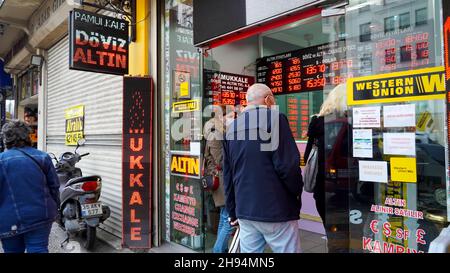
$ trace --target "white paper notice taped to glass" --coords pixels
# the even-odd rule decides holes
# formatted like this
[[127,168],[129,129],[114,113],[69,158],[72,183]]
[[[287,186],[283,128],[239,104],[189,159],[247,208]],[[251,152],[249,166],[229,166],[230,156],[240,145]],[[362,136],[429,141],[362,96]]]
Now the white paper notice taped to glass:
[[194,155],[200,155],[201,153],[201,147],[200,142],[190,142],[190,153]]
[[370,158],[374,157],[373,156],[372,131],[372,130],[373,129],[354,129],[353,132],[353,157]]
[[353,127],[358,128],[377,128],[381,127],[380,122],[380,108],[379,106],[376,106],[372,107],[361,107],[353,108]]
[[359,164],[359,180],[362,181],[370,182],[387,183],[388,181],[387,161],[361,161],[360,159]]
[[384,154],[393,155],[405,155],[414,156],[416,155],[415,140],[415,133],[383,133],[383,150]]
[[383,106],[383,117],[384,127],[416,127],[416,121],[415,104],[406,104],[404,105],[399,105]]

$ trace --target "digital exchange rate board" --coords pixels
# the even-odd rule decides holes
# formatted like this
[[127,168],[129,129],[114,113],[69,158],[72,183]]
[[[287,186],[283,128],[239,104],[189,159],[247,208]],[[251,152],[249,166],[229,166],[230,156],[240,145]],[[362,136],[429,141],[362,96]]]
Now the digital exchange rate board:
[[247,105],[246,98],[246,93],[248,88],[255,82],[255,78],[251,76],[245,75],[235,74],[218,71],[204,69],[204,84],[205,98],[208,99],[208,102],[214,105],[226,105],[237,106],[237,105],[246,106]]
[[337,85],[344,82],[347,77],[352,77],[351,73],[345,72],[352,68],[352,60],[346,60],[343,56],[344,49],[339,42],[320,45],[266,57],[260,58],[257,62],[257,82],[267,84],[275,95],[314,91],[322,91],[325,85]]

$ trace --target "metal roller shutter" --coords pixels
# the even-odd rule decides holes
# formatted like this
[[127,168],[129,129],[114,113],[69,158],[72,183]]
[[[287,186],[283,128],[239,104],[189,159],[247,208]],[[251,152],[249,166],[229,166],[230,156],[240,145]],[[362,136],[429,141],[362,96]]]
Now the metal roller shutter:
[[122,227],[122,190],[121,181],[122,141],[122,89],[123,81],[121,76],[117,76],[95,73],[69,70],[69,46],[68,37],[66,36],[48,51],[48,82],[47,105],[47,152],[53,152],[58,156],[65,151],[73,151],[74,147],[64,145],[65,124],[64,112],[66,108],[81,104],[85,105],[85,131],[86,145],[79,149],[81,153],[90,152],[89,156],[83,158],[78,165],[82,170],[84,175],[101,175],[103,182],[101,201],[110,206],[111,210],[111,217],[102,225],[103,229],[121,237]]

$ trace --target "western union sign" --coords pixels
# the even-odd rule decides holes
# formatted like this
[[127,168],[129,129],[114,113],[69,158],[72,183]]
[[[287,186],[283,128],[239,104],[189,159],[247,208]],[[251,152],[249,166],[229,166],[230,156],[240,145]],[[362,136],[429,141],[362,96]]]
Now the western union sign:
[[200,103],[198,99],[196,100],[189,100],[178,102],[173,103],[173,112],[175,113],[188,112],[195,111],[200,109]]
[[445,99],[445,74],[444,67],[434,67],[422,69],[406,71],[348,79],[347,86],[347,95],[348,105],[372,104],[377,103],[396,102],[400,102],[418,100],[424,100]]
[[189,177],[200,178],[200,156],[198,155],[183,154],[171,153],[171,161],[170,166],[171,174],[178,176]]

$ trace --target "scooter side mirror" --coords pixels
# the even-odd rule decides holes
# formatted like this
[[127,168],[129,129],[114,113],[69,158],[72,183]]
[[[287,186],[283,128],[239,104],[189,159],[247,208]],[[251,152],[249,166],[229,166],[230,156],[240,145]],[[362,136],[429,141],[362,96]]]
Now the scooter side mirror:
[[78,140],[77,143],[78,146],[84,146],[84,145],[86,141],[84,138],[82,138]]
[[79,147],[84,145],[86,141],[84,138],[82,138],[77,141],[77,145],[75,150],[74,153],[77,153],[77,151]]

